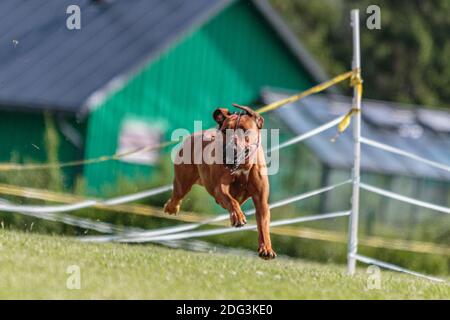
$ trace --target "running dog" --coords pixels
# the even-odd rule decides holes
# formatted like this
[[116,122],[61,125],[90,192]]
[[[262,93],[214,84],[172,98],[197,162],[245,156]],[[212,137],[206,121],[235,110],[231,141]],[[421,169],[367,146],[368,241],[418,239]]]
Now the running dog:
[[246,218],[240,206],[251,197],[255,207],[259,240],[258,255],[264,259],[272,259],[277,256],[271,245],[269,228],[270,220],[270,212],[268,203],[269,193],[269,184],[264,151],[261,145],[261,130],[264,123],[263,117],[248,106],[232,105],[244,111],[240,113],[231,113],[227,108],[219,108],[214,111],[213,116],[218,125],[217,129],[203,131],[195,133],[185,139],[175,157],[173,191],[171,197],[164,206],[164,213],[178,214],[182,200],[194,184],[202,185],[215,199],[217,203],[229,212],[231,225],[235,227],[243,227],[246,223]]

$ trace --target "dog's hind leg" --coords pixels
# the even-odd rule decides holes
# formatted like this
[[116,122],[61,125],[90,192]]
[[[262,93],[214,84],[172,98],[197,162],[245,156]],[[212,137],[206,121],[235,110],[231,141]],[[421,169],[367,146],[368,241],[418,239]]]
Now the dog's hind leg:
[[171,197],[164,206],[164,212],[170,214],[176,214],[179,212],[182,200],[185,196],[191,189],[193,185],[198,179],[198,174],[194,165],[186,165],[183,164],[175,166],[175,176],[173,184],[173,192]]

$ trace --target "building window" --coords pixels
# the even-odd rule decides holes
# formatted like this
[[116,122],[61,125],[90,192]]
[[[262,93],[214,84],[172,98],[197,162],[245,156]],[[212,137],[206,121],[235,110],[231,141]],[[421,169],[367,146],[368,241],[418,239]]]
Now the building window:
[[[163,136],[163,131],[161,125],[140,119],[125,119],[122,123],[119,135],[118,148],[117,153],[121,154],[138,150],[143,149],[149,146],[155,146],[161,143]],[[160,150],[156,149],[157,150],[144,150],[140,152],[133,153],[122,158],[121,161],[131,163],[143,165],[155,165],[159,158]]]

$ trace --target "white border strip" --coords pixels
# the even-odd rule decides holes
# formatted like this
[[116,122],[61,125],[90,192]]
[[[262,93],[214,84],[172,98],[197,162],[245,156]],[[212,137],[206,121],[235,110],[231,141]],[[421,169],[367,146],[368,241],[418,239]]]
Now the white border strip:
[[[197,231],[157,236],[127,237],[127,236],[114,240],[118,242],[137,243],[161,241],[168,241],[209,236],[230,233],[252,230],[256,229],[257,225],[248,225],[240,228],[233,228],[231,227],[219,228],[211,230]],[[292,224],[296,223],[328,219],[346,216],[350,215],[350,211],[342,211],[344,212],[339,212],[324,214],[280,220],[270,223],[272,227]],[[97,241],[97,237],[80,238],[81,241],[93,242]]]
[[42,206],[24,205],[0,204],[0,211],[13,212],[19,213],[24,211],[28,213],[56,213],[67,212],[86,208],[91,207],[97,205],[110,206],[117,205],[149,197],[166,192],[172,189],[172,185],[168,185],[146,191],[124,196],[113,198],[109,200],[104,201],[98,200],[87,200],[77,203],[64,205],[46,206]]
[[361,143],[390,152],[396,154],[410,158],[420,162],[422,162],[431,166],[445,171],[450,172],[450,166],[440,163],[418,156],[414,154],[392,146],[382,143],[363,137],[360,138]]
[[450,208],[433,204],[428,202],[418,200],[408,197],[389,191],[372,186],[364,183],[359,183],[360,187],[365,190],[372,192],[394,199],[411,204],[445,213],[450,214]]
[[[121,226],[117,226],[113,224],[98,221],[94,221],[90,219],[77,217],[72,216],[64,214],[42,213],[18,212],[19,214],[53,222],[58,222],[77,227],[86,229],[93,230],[103,233],[121,233],[126,234],[140,232],[144,231],[143,229],[131,227]],[[0,203],[6,204],[10,202],[4,199],[0,199]]]
[[298,143],[313,136],[321,133],[337,125],[343,120],[345,116],[341,116],[316,128],[303,134],[293,138],[274,147],[270,149],[270,153],[276,150],[280,150],[291,145]]
[[91,200],[87,200],[78,203],[65,205],[47,206],[32,206],[24,205],[0,204],[0,211],[12,212],[19,213],[23,211],[30,213],[55,213],[72,211],[81,209],[97,205],[100,201]]
[[357,254],[353,256],[355,257],[354,258],[359,261],[366,264],[370,264],[377,265],[384,268],[412,275],[418,277],[437,282],[449,284],[449,282],[443,279],[438,278],[430,276],[420,273],[416,272],[388,263]]
[[171,185],[167,185],[156,188],[150,190],[137,193],[131,195],[114,198],[110,200],[100,202],[101,205],[112,206],[126,203],[135,201],[156,195],[172,190],[173,186]]
[[[127,235],[129,237],[152,237],[176,233],[195,229],[205,225],[211,224],[215,222],[223,221],[229,219],[229,214],[225,213],[211,219],[208,219],[198,223],[194,223],[180,226],[170,227]],[[304,193],[285,199],[277,201],[269,205],[269,209],[273,209],[308,198],[334,189],[344,185],[349,184],[352,180],[348,180],[343,182]],[[102,236],[96,237],[96,241],[100,242],[104,242],[113,241],[122,238],[119,236],[111,235],[109,236]],[[243,213],[248,216],[255,214],[256,210],[252,209]]]

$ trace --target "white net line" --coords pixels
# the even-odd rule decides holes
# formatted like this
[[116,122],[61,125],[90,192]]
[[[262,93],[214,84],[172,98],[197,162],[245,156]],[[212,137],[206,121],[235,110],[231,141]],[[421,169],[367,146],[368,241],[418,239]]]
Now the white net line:
[[[224,221],[229,219],[229,213],[224,213],[214,218],[208,219],[198,223],[195,223],[179,226],[163,228],[149,231],[127,234],[127,237],[153,237],[192,230],[208,224],[212,224],[216,222]],[[307,198],[327,192],[339,187],[349,184],[351,181],[350,179],[345,181],[332,185],[297,195],[268,204],[270,209],[274,209],[285,205],[303,200]],[[106,242],[116,240],[122,236],[118,236],[112,235],[110,236],[101,236],[97,237],[96,241],[101,242]],[[254,215],[256,212],[255,208],[244,212],[246,216]]]
[[414,154],[392,146],[382,143],[363,137],[361,137],[360,140],[361,143],[393,153],[399,155],[407,157],[423,163],[427,164],[431,166],[445,171],[450,172],[450,166],[430,160]]
[[[222,228],[218,228],[210,230],[186,232],[157,236],[150,236],[130,237],[126,236],[113,240],[119,242],[138,243],[160,241],[168,241],[209,236],[222,234],[239,232],[251,230],[254,230],[258,227],[255,225],[249,225],[239,228],[232,228],[228,227]],[[280,220],[270,223],[272,227],[304,222],[348,216],[351,212],[347,211],[343,211],[341,212],[329,213],[317,215],[302,217]],[[84,237],[79,240],[90,242],[97,242],[98,237]],[[100,241],[104,241],[103,236]]]
[[359,183],[359,186],[363,189],[374,193],[394,199],[407,203],[419,206],[425,208],[430,209],[444,213],[450,214],[450,208],[446,207],[415,199],[405,196],[389,191],[382,189],[363,183]]
[[368,257],[357,254],[354,257],[359,261],[363,263],[375,265],[388,269],[390,269],[396,271],[401,272],[418,277],[433,281],[442,283],[446,283],[448,284],[449,282],[443,279],[438,278],[430,276],[403,268],[393,264],[388,263]]
[[66,212],[83,209],[91,207],[100,205],[105,206],[110,206],[117,205],[130,202],[160,194],[168,191],[172,189],[172,185],[168,185],[149,190],[125,196],[118,197],[107,200],[85,200],[77,203],[64,205],[41,206],[27,205],[0,204],[0,211],[13,212],[19,213],[20,212],[25,211],[29,213],[57,213]]
[[[123,233],[125,234],[146,231],[143,229],[133,227],[119,226],[109,223],[99,221],[95,221],[91,219],[78,217],[61,213],[56,214],[52,213],[33,213],[22,211],[17,213],[19,214],[36,218],[49,221],[62,223],[73,226],[85,229],[97,231],[103,233]],[[4,199],[0,199],[0,203],[5,204],[10,203]]]
[[[450,212],[450,208],[419,200],[408,197],[394,192],[379,188],[360,182],[359,185],[360,188],[386,197],[421,207],[449,214]],[[450,172],[450,166],[430,160],[407,151],[379,142],[366,138],[360,136],[360,142],[367,145],[402,156],[424,163],[435,168]],[[404,273],[429,280],[449,284],[449,282],[445,280],[420,273],[388,263],[382,261],[356,254],[354,258],[363,263],[376,265],[384,268]]]
[[335,126],[340,123],[343,119],[345,117],[341,116],[320,126],[316,128],[298,136],[284,142],[270,149],[270,152],[277,150],[280,150],[289,146],[300,142],[313,136],[321,133]]

